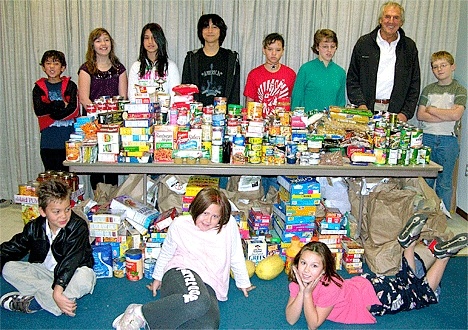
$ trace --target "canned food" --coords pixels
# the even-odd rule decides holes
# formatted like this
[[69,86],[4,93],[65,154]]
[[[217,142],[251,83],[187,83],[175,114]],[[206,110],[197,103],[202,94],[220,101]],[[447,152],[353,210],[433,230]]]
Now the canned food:
[[152,258],[145,258],[144,263],[144,277],[148,279],[152,279],[152,276],[156,262],[156,259]]
[[18,191],[19,195],[27,195],[28,191],[27,186],[27,184],[26,184],[22,183],[24,184],[19,184],[18,187]]
[[390,135],[388,141],[388,145],[390,149],[398,149],[398,148],[400,145],[400,138],[401,134],[400,130],[396,129],[391,129],[390,131]]
[[142,279],[143,277],[142,249],[130,249],[126,251],[126,263],[125,261],[126,267],[126,273],[127,279],[131,280],[132,281],[137,281]]
[[423,130],[421,129],[416,129],[411,131],[410,142],[410,148],[421,148],[423,145],[422,141],[423,139]]
[[420,164],[429,164],[430,160],[431,148],[427,146],[423,146],[425,147],[418,149],[418,158],[417,163]]
[[82,142],[80,141],[71,141],[71,140],[65,142],[66,157],[66,161],[73,162],[80,162],[82,158],[81,156],[81,152]]
[[214,163],[222,163],[223,157],[223,148],[222,144],[218,145],[219,144],[212,144],[211,149],[211,161]]
[[274,164],[274,148],[271,144],[267,143],[264,143],[262,146],[262,163],[267,165],[272,164]]
[[233,143],[234,145],[245,146],[245,138],[244,136],[240,134],[236,134],[233,138]]
[[374,163],[375,164],[379,165],[383,165],[386,164],[387,154],[387,150],[384,148],[374,148],[374,154],[376,159]]
[[419,164],[419,148],[410,148],[409,151],[410,154],[409,159],[409,164],[411,165],[415,165]]
[[399,150],[400,149],[389,149],[388,151],[387,164],[392,165],[396,165],[398,164]]
[[377,149],[386,148],[387,144],[387,140],[386,131],[383,127],[376,127],[374,130],[374,139],[373,137],[374,145],[374,149]]
[[247,105],[247,115],[248,119],[259,119],[263,118],[263,107],[262,103],[256,102],[248,102]]
[[425,146],[422,148],[426,151],[425,156],[425,164],[429,164],[430,162],[431,151],[432,151],[430,147],[429,146]]
[[397,126],[398,122],[398,114],[396,113],[389,113],[389,120],[388,118],[389,125],[390,127],[394,127]]
[[222,144],[224,137],[224,128],[222,127],[213,127],[212,130],[212,144],[215,145],[222,145]]
[[213,106],[214,104],[214,113],[219,114],[226,114],[227,112],[227,98],[225,97],[214,97]]
[[400,148],[399,151],[399,155],[398,164],[404,166],[408,166],[410,161],[410,157],[411,153],[409,152],[408,148]]
[[410,146],[411,130],[410,128],[406,126],[402,126],[400,129],[400,148],[409,148]]
[[211,124],[202,124],[201,126],[202,132],[202,136],[201,134],[202,141],[211,141],[212,139],[212,128]]
[[124,277],[126,273],[125,268],[126,267],[125,262],[125,257],[118,257],[113,259],[113,273],[114,277],[118,278],[122,278]]
[[228,104],[228,115],[231,117],[237,117],[241,116],[242,112],[242,107],[241,105],[233,104]]
[[203,112],[202,116],[202,120],[204,124],[211,124],[212,122],[212,118],[214,110],[214,108],[212,105],[210,106],[203,107],[202,112]]
[[47,173],[39,173],[37,178],[36,179],[37,182],[41,182],[46,181],[48,176]]

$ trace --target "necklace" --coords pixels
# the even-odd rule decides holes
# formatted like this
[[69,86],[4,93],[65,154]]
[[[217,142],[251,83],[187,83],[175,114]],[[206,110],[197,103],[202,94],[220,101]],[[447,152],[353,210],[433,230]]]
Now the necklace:
[[274,64],[266,63],[265,66],[271,70],[275,70],[279,69],[281,65],[280,63]]

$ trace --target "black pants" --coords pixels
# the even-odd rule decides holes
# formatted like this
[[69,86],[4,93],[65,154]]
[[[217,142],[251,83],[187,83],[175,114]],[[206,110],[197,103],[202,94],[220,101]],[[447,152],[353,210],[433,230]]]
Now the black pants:
[[66,152],[65,148],[63,149],[56,149],[40,148],[40,154],[44,167],[45,171],[50,170],[59,171],[63,171],[68,172],[69,168],[63,164],[66,158]]
[[150,329],[218,329],[220,321],[220,313],[217,299],[214,290],[208,285],[204,283],[197,273],[189,269],[174,269],[167,271],[163,277],[161,286],[159,299],[142,306],[142,311],[145,318]]

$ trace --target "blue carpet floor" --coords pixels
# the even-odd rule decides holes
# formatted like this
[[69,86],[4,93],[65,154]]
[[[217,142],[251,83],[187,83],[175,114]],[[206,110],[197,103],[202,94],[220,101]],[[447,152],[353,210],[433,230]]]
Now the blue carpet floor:
[[[0,309],[0,329],[112,329],[111,325],[114,318],[124,311],[128,303],[144,303],[152,300],[151,293],[145,286],[150,281],[145,279],[137,282],[132,282],[125,279],[113,278],[109,279],[99,279],[92,295],[87,295],[78,301],[77,317],[70,317],[64,316],[56,317],[49,313],[42,311],[32,314],[27,314],[12,312]],[[345,325],[326,321],[320,329],[468,329],[467,314],[467,257],[457,257],[450,261],[443,280],[441,299],[439,303],[424,309],[385,316],[377,318],[377,324],[369,325]],[[221,315],[221,329],[308,329],[303,317],[293,326],[289,326],[285,320],[284,313],[285,305],[288,299],[287,276],[283,273],[273,281],[264,281],[259,279],[254,275],[251,282],[258,287],[251,292],[249,298],[244,298],[241,291],[237,290],[232,279],[228,301],[220,303]],[[0,291],[1,295],[14,289],[1,278],[0,283]],[[350,277],[344,272],[339,272],[343,277]]]

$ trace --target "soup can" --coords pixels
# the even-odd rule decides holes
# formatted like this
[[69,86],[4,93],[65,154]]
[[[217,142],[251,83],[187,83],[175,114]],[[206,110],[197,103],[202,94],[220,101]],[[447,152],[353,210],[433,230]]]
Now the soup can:
[[113,259],[113,271],[114,277],[118,278],[122,278],[125,276],[126,272],[126,270],[125,257],[118,257]]
[[374,154],[376,159],[374,163],[375,164],[379,165],[383,165],[386,164],[387,154],[387,152],[385,148],[374,148]]

